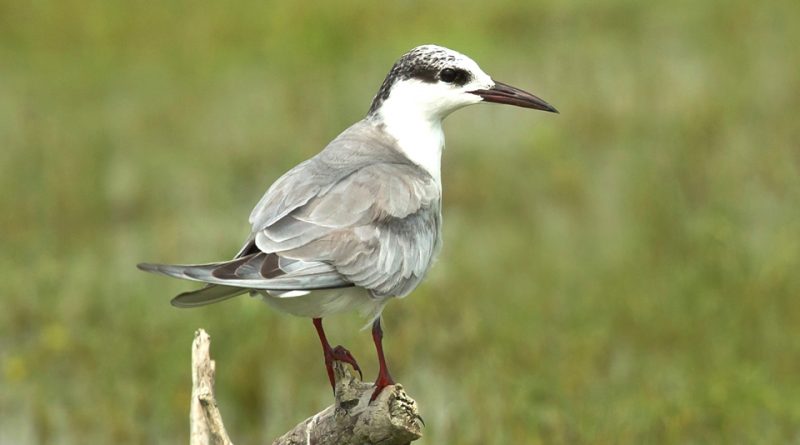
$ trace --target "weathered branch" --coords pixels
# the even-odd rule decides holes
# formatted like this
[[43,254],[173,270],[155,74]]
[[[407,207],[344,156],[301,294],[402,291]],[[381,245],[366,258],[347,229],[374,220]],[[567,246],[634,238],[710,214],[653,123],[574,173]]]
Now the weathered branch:
[[[418,412],[416,402],[408,396],[399,384],[385,388],[373,403],[368,402],[374,388],[371,383],[365,383],[355,378],[348,368],[340,362],[334,362],[336,384],[335,403],[322,411],[300,423],[290,431],[274,441],[272,445],[405,445],[421,437],[422,420]],[[191,425],[190,445],[232,445],[225,430],[213,391],[215,365],[209,354],[210,338],[204,330],[200,329],[195,334],[192,353],[192,369],[193,385],[190,421]]]
[[195,336],[192,347],[192,391],[190,413],[190,445],[232,445],[224,426],[218,408],[214,393],[215,362],[210,359],[210,336],[202,329],[195,331]]
[[356,445],[369,444],[392,445],[405,445],[421,437],[421,428],[423,424],[414,400],[410,398],[399,384],[385,388],[373,403],[369,403],[374,387],[355,378],[347,367],[342,362],[334,362],[336,382],[335,404],[300,423],[292,430],[274,441],[272,445]]

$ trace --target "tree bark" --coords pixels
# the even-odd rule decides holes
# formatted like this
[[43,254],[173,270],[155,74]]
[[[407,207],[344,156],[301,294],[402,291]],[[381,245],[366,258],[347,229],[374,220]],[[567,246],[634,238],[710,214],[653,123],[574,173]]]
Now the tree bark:
[[[273,442],[274,445],[405,445],[421,437],[423,423],[414,400],[410,398],[399,384],[386,387],[373,402],[369,402],[374,388],[371,383],[364,383],[357,379],[346,365],[337,361],[334,365],[336,387],[334,404],[307,419]],[[195,334],[192,352],[192,376],[193,385],[190,420],[191,430],[190,445],[232,445],[224,426],[214,395],[214,376],[215,364],[209,356],[210,338],[206,332],[200,328]]]

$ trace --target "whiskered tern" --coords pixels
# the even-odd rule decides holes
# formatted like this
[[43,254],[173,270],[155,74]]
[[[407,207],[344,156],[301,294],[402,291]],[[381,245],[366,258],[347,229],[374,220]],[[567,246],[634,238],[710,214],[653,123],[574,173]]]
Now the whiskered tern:
[[380,368],[371,400],[386,386],[394,384],[387,367],[382,346],[381,312],[390,298],[407,296],[424,278],[441,246],[441,155],[444,148],[443,119],[457,109],[486,101],[552,112],[557,110],[536,96],[509,85],[494,81],[470,57],[440,46],[426,45],[413,48],[394,64],[374,98],[366,117],[341,133],[320,152],[284,174],[267,191],[250,214],[251,233],[236,256],[228,261],[192,265],[138,264],[139,269],[207,284],[203,288],[179,294],[171,302],[176,307],[195,307],[218,302],[246,293],[259,297],[280,311],[312,319],[323,347],[325,363],[330,383],[334,387],[333,360],[345,361],[361,372],[356,361],[344,347],[331,348],[322,326],[322,317],[357,309],[370,319]]

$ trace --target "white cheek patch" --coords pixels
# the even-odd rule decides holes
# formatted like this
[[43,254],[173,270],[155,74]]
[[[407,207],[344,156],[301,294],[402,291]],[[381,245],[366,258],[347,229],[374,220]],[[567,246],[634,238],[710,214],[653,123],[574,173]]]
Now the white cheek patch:
[[472,91],[479,90],[490,89],[495,86],[495,83],[488,75],[486,79],[475,79],[466,85],[465,86],[466,91]]
[[493,87],[495,83],[488,74],[485,73],[478,65],[475,61],[463,55],[460,55],[459,66],[463,69],[472,74],[472,80],[468,84],[468,90],[481,89],[487,89]]

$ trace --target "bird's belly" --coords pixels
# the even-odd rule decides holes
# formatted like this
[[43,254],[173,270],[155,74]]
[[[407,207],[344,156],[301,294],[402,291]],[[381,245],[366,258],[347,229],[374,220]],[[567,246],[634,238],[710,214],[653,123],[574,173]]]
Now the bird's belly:
[[285,292],[267,291],[260,294],[265,302],[277,310],[297,316],[313,318],[321,318],[344,312],[358,311],[363,315],[371,319],[378,316],[386,302],[386,298],[375,298],[365,289],[358,287],[349,287],[345,288],[308,291],[297,291]]

